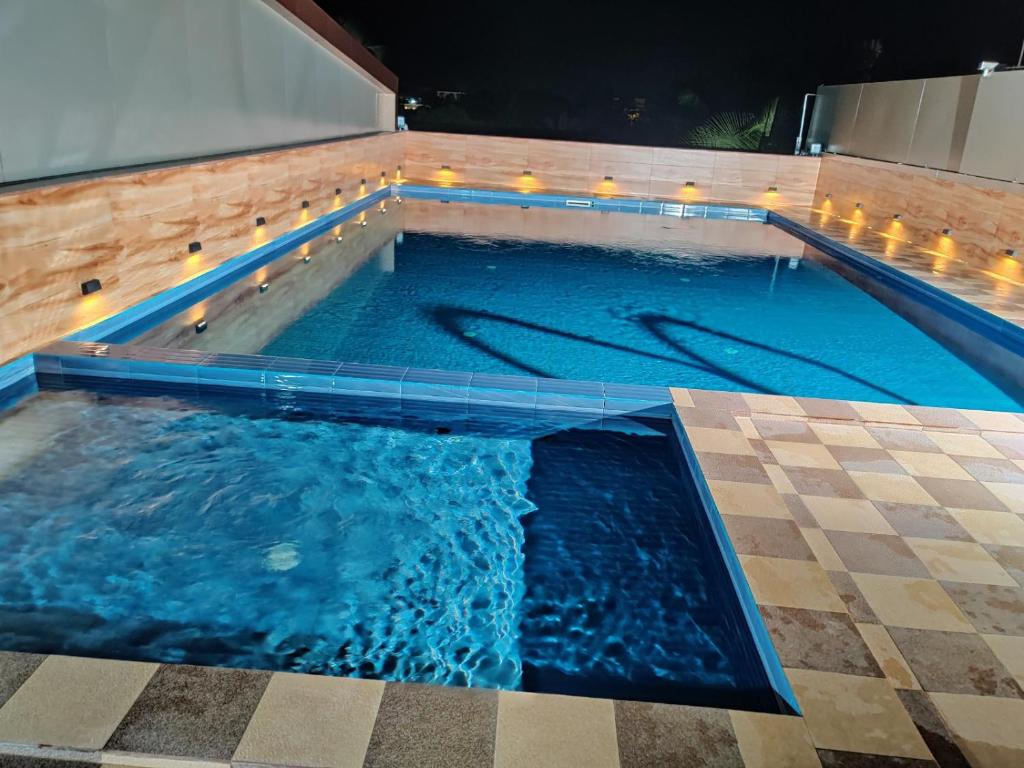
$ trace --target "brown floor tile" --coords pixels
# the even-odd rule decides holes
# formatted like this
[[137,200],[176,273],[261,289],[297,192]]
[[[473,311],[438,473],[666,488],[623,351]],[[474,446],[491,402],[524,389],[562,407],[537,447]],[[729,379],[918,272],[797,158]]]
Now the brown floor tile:
[[692,389],[688,391],[696,408],[729,411],[735,414],[740,413],[749,413],[750,409],[742,394],[729,392]]
[[965,416],[955,409],[923,406],[905,406],[906,410],[914,416],[916,420],[926,427],[967,429],[972,430],[977,427]]
[[789,480],[784,471],[779,465],[773,463],[764,465],[764,468],[770,479],[772,486],[781,494],[795,495],[796,491]]
[[829,572],[829,578],[844,604],[849,614],[854,621],[860,623],[880,623],[861,591],[852,577],[848,572]]
[[982,638],[1007,670],[1014,678],[1019,685],[1024,686],[1024,637],[1004,635],[984,634]]
[[924,690],[931,692],[964,693],[1022,698],[1024,693],[980,635],[952,632],[943,632],[890,627],[889,632]]
[[881,677],[883,673],[847,613],[831,612],[763,605],[759,608],[776,650],[784,667]]
[[856,627],[885,676],[895,688],[920,689],[920,685],[909,666],[892,639],[886,627],[878,624],[858,623]]
[[860,415],[847,402],[834,400],[796,397],[796,401],[809,417],[848,420],[860,420]]
[[927,693],[917,690],[897,690],[897,694],[906,710],[911,717],[940,768],[969,768],[969,764],[946,726]]
[[939,505],[948,508],[956,508],[1007,511],[1005,505],[988,489],[979,482],[975,481],[957,480],[921,477],[916,480]]
[[827,538],[825,531],[819,528],[801,528],[801,533],[807,542],[819,564],[828,571],[846,571],[847,569]]
[[989,585],[952,582],[942,582],[942,587],[967,618],[980,633],[1003,634],[1024,636],[1024,590],[1018,587],[1008,587]]
[[740,456],[716,453],[698,453],[698,459],[701,470],[708,480],[720,480],[752,483],[769,484],[770,480],[761,463],[755,456]]
[[807,544],[795,522],[787,520],[730,515],[722,516],[735,550],[739,554],[802,560],[815,560],[814,554]]
[[826,535],[848,571],[898,576],[929,577],[929,571],[900,536],[854,533],[843,531],[827,531]]
[[868,754],[831,750],[818,750],[819,759],[823,768],[935,768],[936,762],[929,760]]
[[776,458],[764,440],[758,439],[750,439],[749,444],[756,457],[764,464],[777,464]]
[[820,440],[804,420],[789,420],[771,419],[755,416],[750,417],[761,438],[765,440],[819,444]]
[[897,450],[931,452],[941,453],[941,449],[921,430],[902,429],[887,427],[867,427],[868,432],[883,448]]
[[829,446],[828,449],[842,468],[848,471],[859,471],[895,474],[906,474],[904,468],[885,450],[878,448],[871,448],[840,446]]
[[0,706],[2,706],[31,675],[44,659],[46,655],[0,651]]
[[615,715],[621,768],[701,768],[705,766],[717,768],[734,768],[744,765],[727,710],[627,701],[615,701]]
[[447,687],[430,685],[388,683],[385,688],[367,751],[363,768],[391,768],[395,766],[414,766],[420,768],[493,768],[498,706],[497,691],[480,689]]
[[238,746],[245,730],[271,678],[270,672],[177,665],[161,665],[105,745],[107,750],[181,756],[217,760],[229,760]]
[[857,499],[865,497],[859,488],[845,471],[841,470],[794,467],[785,467],[784,472],[799,495]]
[[987,482],[1016,483],[1024,483],[1024,471],[1009,459],[999,459],[983,457],[977,457],[957,456],[956,460],[974,479]]
[[725,411],[713,410],[691,407],[677,407],[676,410],[681,422],[688,428],[694,427],[740,431],[740,427],[733,415]]
[[818,523],[816,519],[810,512],[798,494],[783,494],[781,497],[794,521],[802,528],[818,527]]
[[948,512],[940,507],[877,501],[872,503],[897,533],[902,536],[963,541],[971,541],[972,537]]
[[983,545],[986,550],[1010,575],[1020,586],[1024,588],[1024,547],[1018,547],[999,545]]

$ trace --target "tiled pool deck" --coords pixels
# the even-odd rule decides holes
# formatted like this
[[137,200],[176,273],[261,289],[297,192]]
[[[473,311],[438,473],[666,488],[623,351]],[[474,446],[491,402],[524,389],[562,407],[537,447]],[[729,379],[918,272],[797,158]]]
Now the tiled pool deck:
[[673,399],[800,704],[803,717],[522,693],[449,688],[277,673],[8,653],[0,654],[0,766],[144,766],[239,765],[340,766],[567,766],[640,768],[660,766],[1007,766],[1024,764],[1024,423],[1022,415],[854,403],[676,389]]

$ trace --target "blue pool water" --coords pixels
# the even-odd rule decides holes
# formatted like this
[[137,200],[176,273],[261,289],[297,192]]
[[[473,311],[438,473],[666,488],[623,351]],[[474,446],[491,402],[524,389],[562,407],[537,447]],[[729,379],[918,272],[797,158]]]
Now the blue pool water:
[[429,368],[848,399],[1018,411],[1019,403],[933,338],[811,257],[789,268],[788,259],[726,253],[695,253],[691,245],[663,251],[409,233],[395,250],[394,271],[387,271],[372,259],[261,350],[266,354]]
[[273,669],[397,680],[767,708],[773,701],[706,519],[679,467],[668,421],[625,422],[613,429],[581,421],[451,422],[436,414],[335,414],[329,418],[288,405],[257,410],[240,400],[206,401],[81,392],[43,392],[0,418],[0,439],[19,446],[28,434],[35,451],[0,477],[0,648]]

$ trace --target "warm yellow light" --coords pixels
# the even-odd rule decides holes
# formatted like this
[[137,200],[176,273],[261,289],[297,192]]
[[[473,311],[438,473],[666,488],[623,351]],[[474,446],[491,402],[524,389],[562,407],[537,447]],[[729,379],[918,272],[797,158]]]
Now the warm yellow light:
[[597,193],[603,196],[613,196],[617,191],[617,186],[613,179],[607,176],[598,186]]
[[308,208],[302,208],[298,214],[294,228],[299,228],[307,224],[310,220],[310,213]]
[[306,241],[300,248],[300,255],[304,257],[309,255],[310,249],[310,243]]
[[252,239],[252,247],[254,248],[266,243],[268,240],[267,229],[266,225],[261,225],[254,228]]

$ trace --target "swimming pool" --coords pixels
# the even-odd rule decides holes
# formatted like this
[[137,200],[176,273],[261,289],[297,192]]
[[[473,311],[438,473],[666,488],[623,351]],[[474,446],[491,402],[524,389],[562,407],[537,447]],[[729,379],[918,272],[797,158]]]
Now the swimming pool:
[[310,402],[155,393],[122,385],[117,391],[45,391],[0,416],[0,441],[9,447],[0,466],[0,542],[6,557],[0,576],[0,645],[3,649],[309,672],[383,679],[716,705],[778,711],[778,703],[693,482],[681,467],[671,421],[661,418],[596,419],[542,411],[510,418],[487,408],[457,420],[432,406],[395,409],[337,396],[327,409]]
[[[1020,392],[1000,386],[933,337],[834,271],[831,258],[772,228],[753,223],[665,221],[662,217],[567,212],[594,227],[566,239],[548,211],[462,205],[463,217],[454,219],[440,202],[410,201],[391,209],[375,241],[357,228],[365,242],[358,249],[332,235],[283,257],[276,267],[231,287],[139,336],[139,343],[411,367],[885,402],[1009,410],[1020,408]],[[311,246],[321,271],[309,269]],[[203,336],[192,330],[199,317],[205,322]]]

